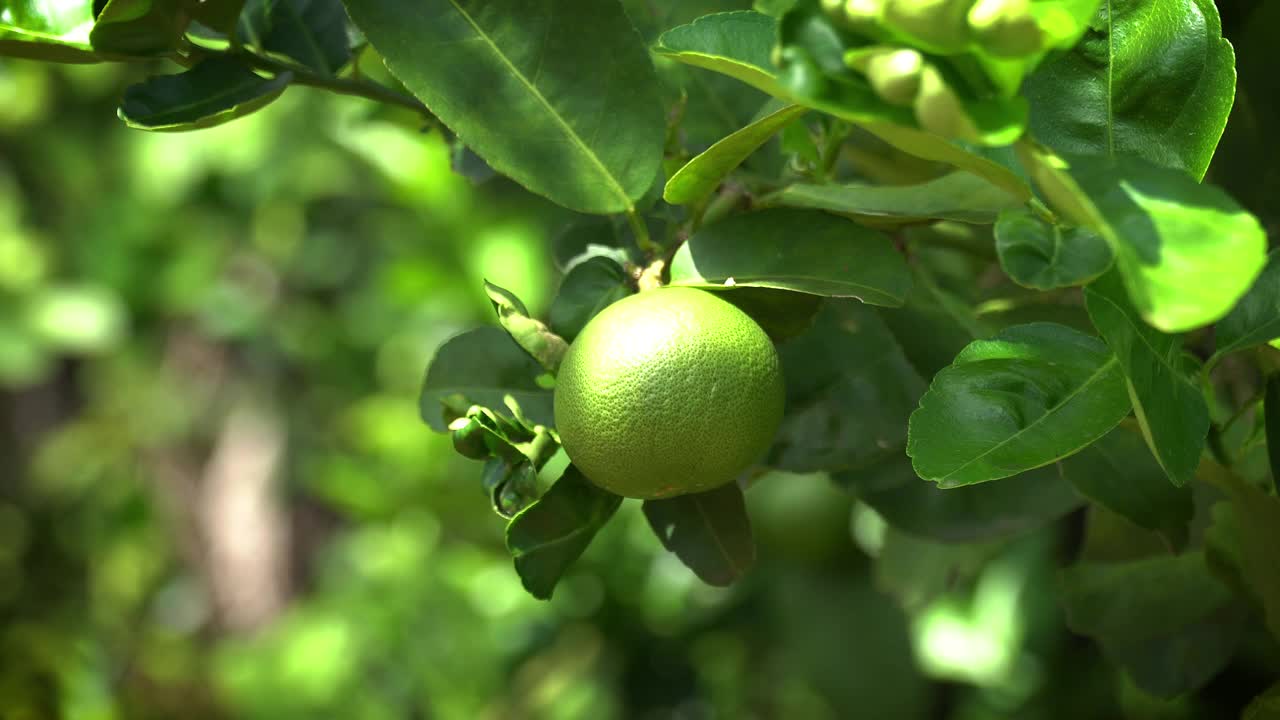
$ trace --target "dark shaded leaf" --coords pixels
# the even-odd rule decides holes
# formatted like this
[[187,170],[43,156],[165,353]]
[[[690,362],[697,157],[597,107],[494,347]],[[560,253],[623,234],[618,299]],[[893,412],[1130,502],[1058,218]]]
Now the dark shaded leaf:
[[[1251,485],[1230,471],[1213,463],[1205,463],[1204,476],[1224,491],[1229,499],[1231,516],[1229,533],[1236,541],[1229,543],[1231,552],[1226,553],[1235,563],[1237,575],[1263,610],[1267,627],[1275,638],[1280,639],[1280,554],[1276,553],[1280,545],[1280,499]],[[1224,521],[1216,508],[1214,513],[1215,527]]]
[[574,266],[563,279],[558,293],[551,306],[549,314],[549,324],[552,330],[571,343],[589,320],[606,307],[632,293],[630,281],[624,269],[613,260],[604,256],[594,256]]
[[1062,461],[1064,475],[1081,494],[1141,527],[1160,533],[1171,548],[1179,550],[1185,547],[1189,536],[1188,526],[1194,512],[1193,497],[1189,488],[1179,488],[1169,483],[1162,468],[1155,460],[1139,434],[1123,426],[1117,428],[1084,450]]
[[730,483],[714,490],[664,499],[646,500],[642,507],[651,527],[665,548],[673,553],[702,580],[710,585],[727,586],[739,578],[754,564],[756,551],[742,492],[736,483]]
[[181,0],[109,0],[97,19],[89,36],[90,43],[97,52],[113,55],[138,56],[156,56],[168,54],[176,47],[189,20]]
[[774,209],[734,216],[701,229],[678,250],[671,263],[671,284],[699,287],[742,286],[771,288],[835,297],[856,297],[870,304],[900,306],[911,284],[906,262],[886,236],[838,217],[814,211]]
[[1083,284],[1099,276],[1109,268],[1113,260],[1112,251],[1103,238],[1089,229],[1081,227],[1065,227],[1047,222],[1028,210],[1018,209],[1002,211],[995,225],[996,250],[1002,267],[1012,280],[1028,288],[1046,290]]
[[347,25],[347,17],[340,0],[247,0],[236,30],[241,43],[259,53],[283,56],[319,74],[333,76],[351,60]]
[[1184,375],[1181,337],[1165,334],[1143,323],[1126,295],[1117,271],[1112,271],[1088,286],[1085,291],[1086,305],[1091,319],[1117,358],[1127,380],[1135,412],[1149,446],[1160,465],[1175,484],[1184,485],[1192,478],[1199,463],[1209,427],[1208,409],[1200,390]]
[[779,351],[786,384],[786,407],[784,418],[766,460],[770,466],[795,472],[832,471],[868,465],[890,456],[900,455],[906,441],[907,420],[926,386],[907,361],[897,343],[874,311],[855,302],[827,300],[810,329],[780,346]]
[[1062,571],[1062,600],[1066,610],[1068,626],[1074,631],[1095,638],[1112,660],[1124,666],[1139,687],[1152,694],[1167,698],[1201,687],[1226,664],[1236,649],[1246,617],[1228,589],[1208,573],[1202,552],[1192,552],[1177,556],[1160,556],[1113,564],[1079,564]]
[[273,78],[262,78],[240,61],[230,58],[210,58],[182,73],[152,77],[126,89],[118,113],[126,124],[137,129],[161,131],[184,131],[213,127],[253,112],[267,105],[282,94],[292,78],[291,73],[283,73]]
[[813,325],[816,316],[824,303],[824,298],[809,294],[762,288],[743,287],[739,288],[706,288],[744,311],[762,328],[776,344],[804,333]]
[[607,492],[590,483],[573,465],[569,465],[559,479],[536,501],[517,514],[508,525],[506,531],[506,545],[513,558],[516,570],[526,590],[538,599],[549,599],[558,581],[583,552],[595,535],[613,515],[622,501],[621,497]]
[[420,404],[423,419],[435,430],[444,432],[453,418],[465,415],[471,404],[492,408],[503,408],[505,396],[511,396],[532,422],[550,427],[554,425],[552,392],[538,384],[537,379],[544,371],[505,331],[495,327],[482,327],[453,337],[438,350],[428,369]]

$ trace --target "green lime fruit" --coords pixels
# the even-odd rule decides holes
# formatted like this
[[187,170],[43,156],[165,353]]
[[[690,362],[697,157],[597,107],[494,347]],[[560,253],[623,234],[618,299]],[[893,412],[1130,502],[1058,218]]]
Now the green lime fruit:
[[596,485],[622,496],[647,499],[668,497],[710,490],[732,481],[765,453],[782,419],[785,392],[777,352],[765,332],[746,313],[710,292],[689,288],[667,287],[632,295],[609,306],[589,322],[567,351],[558,373],[554,402],[557,429],[570,460]]

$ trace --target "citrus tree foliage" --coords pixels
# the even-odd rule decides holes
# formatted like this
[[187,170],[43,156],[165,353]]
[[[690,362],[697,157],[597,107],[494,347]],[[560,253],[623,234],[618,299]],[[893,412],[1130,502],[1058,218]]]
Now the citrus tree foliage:
[[[742,494],[772,471],[826,473],[889,525],[883,584],[902,587],[890,559],[918,553],[952,569],[988,552],[980,549],[1088,506],[1085,547],[1058,578],[1066,617],[1150,694],[1173,696],[1202,686],[1230,661],[1252,630],[1277,632],[1276,496],[1274,424],[1280,330],[1280,275],[1262,223],[1232,195],[1253,190],[1210,170],[1236,95],[1236,59],[1212,0],[772,0],[748,9],[704,13],[698,4],[596,0],[118,0],[50,5],[0,0],[0,53],[57,62],[173,61],[178,67],[124,90],[119,118],[139,130],[194,131],[254,113],[298,84],[367,97],[451,138],[466,173],[499,174],[577,215],[554,249],[565,278],[545,317],[534,317],[516,294],[490,283],[481,288],[497,311],[494,325],[463,332],[442,345],[426,372],[420,414],[464,456],[483,463],[480,485],[502,518],[515,569],[532,595],[546,599],[623,501],[592,484],[561,452],[551,404],[560,358],[588,319],[616,300],[663,283],[715,291],[753,316],[778,346],[786,379],[786,413],[773,446],[736,486],[643,504],[656,539],[709,584],[724,585],[748,577],[756,552]],[[1264,136],[1243,154],[1275,146]]]

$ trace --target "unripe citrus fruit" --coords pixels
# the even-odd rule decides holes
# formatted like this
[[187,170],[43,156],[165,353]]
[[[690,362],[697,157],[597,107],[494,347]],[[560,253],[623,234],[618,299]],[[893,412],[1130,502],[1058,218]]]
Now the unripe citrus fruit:
[[623,496],[649,499],[706,491],[732,481],[766,451],[782,418],[784,393],[777,352],[766,334],[745,312],[707,291],[668,287],[632,295],[607,307],[587,324],[567,351],[559,370],[554,398],[556,426],[570,460],[595,484]]

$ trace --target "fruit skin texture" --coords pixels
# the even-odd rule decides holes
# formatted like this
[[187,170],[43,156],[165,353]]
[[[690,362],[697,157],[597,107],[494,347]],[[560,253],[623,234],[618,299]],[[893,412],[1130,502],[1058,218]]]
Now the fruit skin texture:
[[596,485],[620,495],[648,500],[714,489],[735,479],[767,450],[784,413],[784,387],[777,353],[764,331],[745,312],[707,291],[670,286],[633,295],[612,304],[591,320],[571,345],[560,366],[554,400],[556,426],[569,459]]

